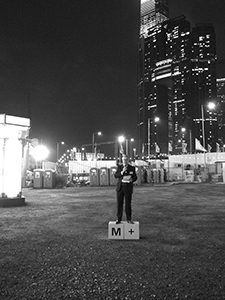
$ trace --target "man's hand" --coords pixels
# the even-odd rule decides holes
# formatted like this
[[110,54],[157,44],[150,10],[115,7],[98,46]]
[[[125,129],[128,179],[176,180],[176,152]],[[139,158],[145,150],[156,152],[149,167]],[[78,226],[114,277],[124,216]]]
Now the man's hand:
[[124,166],[122,171],[124,174],[127,170],[127,166]]

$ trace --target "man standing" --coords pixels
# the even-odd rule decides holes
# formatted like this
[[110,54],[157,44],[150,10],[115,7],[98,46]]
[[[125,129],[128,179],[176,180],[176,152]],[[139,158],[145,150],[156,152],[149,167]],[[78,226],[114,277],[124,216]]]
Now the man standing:
[[128,162],[129,162],[129,158],[127,155],[123,155],[122,158],[122,165],[119,165],[115,174],[115,178],[117,178],[116,190],[117,194],[117,218],[116,224],[118,224],[121,222],[123,213],[123,207],[124,197],[125,199],[125,210],[128,224],[129,223],[133,223],[132,218],[131,220],[132,214],[131,204],[133,189],[133,182],[137,181],[137,176],[135,171],[135,167],[131,166]]

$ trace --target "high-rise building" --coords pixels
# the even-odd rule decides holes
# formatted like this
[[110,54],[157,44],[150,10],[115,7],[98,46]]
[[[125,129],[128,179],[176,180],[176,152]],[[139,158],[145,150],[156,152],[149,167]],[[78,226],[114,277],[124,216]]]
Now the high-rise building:
[[141,10],[140,15],[141,19],[140,26],[140,36],[144,38],[148,36],[148,32],[149,28],[155,27],[158,23],[159,24],[168,19],[168,0],[141,0]]
[[193,135],[201,140],[204,147],[210,146],[214,151],[216,148],[216,143],[218,139],[218,133],[217,110],[210,110],[207,105],[210,102],[217,104],[216,72],[216,39],[214,29],[211,24],[197,24],[192,30],[192,45],[191,68],[191,79],[192,83],[191,87],[192,95],[191,107],[192,107],[191,115],[193,120],[192,127]]
[[[216,101],[216,61],[215,34],[212,26],[208,24],[198,25],[191,30],[191,23],[182,16],[168,20],[168,5],[167,1],[141,1],[141,17],[140,32],[139,55],[139,94],[138,105],[139,153],[149,156],[158,152],[159,147],[161,153],[181,153],[185,143],[188,152],[193,152],[193,142],[195,137],[202,140],[203,144],[209,143],[213,146],[217,140],[216,113],[207,109],[206,104],[210,101]],[[151,19],[147,18],[147,8],[153,15],[153,10],[157,8],[156,4],[161,4],[161,16],[156,23]],[[160,119],[156,122],[156,117]]]
[[[157,117],[161,118],[156,109],[156,96],[157,90],[161,93],[162,97],[167,93],[167,87],[159,90],[152,80],[152,72],[158,61],[164,60],[165,54],[164,56],[165,51],[163,51],[165,47],[164,41],[160,39],[161,28],[160,24],[164,21],[168,19],[168,0],[141,0],[141,13],[140,28],[139,51],[139,82],[138,86],[139,92],[138,122],[139,142],[139,151],[144,155],[152,153],[151,148],[156,148],[157,136],[157,124],[154,119]],[[165,112],[167,112],[167,107],[163,107]],[[168,102],[166,98],[165,100],[166,104]]]
[[169,20],[162,25],[166,30],[166,34],[167,56],[171,61],[171,111],[169,112],[171,116],[171,125],[168,131],[168,141],[172,147],[170,152],[177,153],[182,152],[182,144],[186,141],[190,145],[189,135],[187,135],[189,122],[191,106],[191,90],[190,67],[191,43],[191,26],[184,16],[180,16]]
[[225,78],[221,78],[217,79],[217,90],[218,108],[218,139],[222,145],[221,145],[222,147],[225,143]]

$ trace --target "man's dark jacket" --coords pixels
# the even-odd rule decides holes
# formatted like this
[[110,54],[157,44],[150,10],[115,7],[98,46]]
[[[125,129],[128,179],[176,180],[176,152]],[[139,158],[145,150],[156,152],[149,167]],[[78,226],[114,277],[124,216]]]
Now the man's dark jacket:
[[137,179],[137,176],[135,171],[135,167],[134,167],[129,164],[128,163],[127,170],[122,176],[121,173],[123,169],[123,165],[119,165],[117,168],[117,172],[116,170],[114,177],[117,178],[116,189],[117,192],[121,191],[119,190],[121,189],[123,176],[125,176],[130,175],[132,179],[132,182],[126,184],[128,188],[128,192],[132,194],[133,190],[133,181],[134,183]]

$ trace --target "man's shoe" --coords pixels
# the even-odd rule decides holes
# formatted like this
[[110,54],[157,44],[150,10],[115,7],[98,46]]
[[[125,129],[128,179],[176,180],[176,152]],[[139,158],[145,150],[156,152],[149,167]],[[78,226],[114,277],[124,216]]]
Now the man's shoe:
[[127,223],[132,224],[134,224],[134,222],[130,220],[128,220]]
[[122,222],[120,220],[116,220],[116,224],[120,224]]

